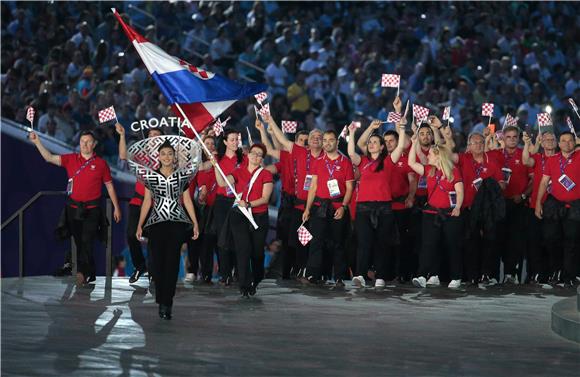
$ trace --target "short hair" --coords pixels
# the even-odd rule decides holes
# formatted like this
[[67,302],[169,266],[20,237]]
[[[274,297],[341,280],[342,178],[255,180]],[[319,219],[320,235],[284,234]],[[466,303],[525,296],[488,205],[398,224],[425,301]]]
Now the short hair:
[[479,132],[472,132],[468,135],[467,140],[468,144],[469,143],[473,137],[477,136],[482,138],[485,142],[485,138],[483,134]]
[[384,139],[386,136],[393,136],[398,142],[399,137],[398,133],[393,130],[388,130],[382,134]]
[[172,149],[175,153],[175,149],[169,140],[166,140],[159,146],[158,151],[159,152],[163,149],[168,149],[166,148]]
[[323,134],[323,135],[332,134],[337,140],[338,138],[338,134],[336,130],[330,129],[331,130],[326,130]]
[[297,141],[299,137],[299,136],[304,135],[308,136],[309,135],[308,131],[304,130],[302,130],[298,131],[295,135],[294,140]]
[[417,130],[419,131],[422,128],[428,128],[431,132],[432,134],[433,132],[433,131],[428,123],[422,122],[419,126]]
[[506,126],[503,131],[504,134],[511,131],[515,131],[518,135],[519,137],[520,133],[520,128],[516,126]]
[[574,134],[570,131],[565,131],[561,133],[560,134],[558,138],[558,141],[560,141],[562,136],[567,135],[573,136],[572,137],[574,141],[575,139]]
[[323,134],[323,131],[318,128],[316,128],[312,129],[309,133],[309,138],[312,134],[317,133]]
[[79,138],[79,139],[83,136],[89,135],[90,136],[95,140],[97,140],[97,139],[94,133],[90,130],[83,130],[85,131],[81,131]]
[[250,151],[255,148],[259,148],[263,153],[263,157],[266,157],[267,153],[267,149],[266,148],[263,144],[259,143],[253,143],[249,149],[249,151]]
[[165,134],[163,130],[159,128],[151,128],[147,129],[146,135],[144,136],[149,137],[151,132],[154,131],[156,131],[160,133],[160,135],[164,135]]

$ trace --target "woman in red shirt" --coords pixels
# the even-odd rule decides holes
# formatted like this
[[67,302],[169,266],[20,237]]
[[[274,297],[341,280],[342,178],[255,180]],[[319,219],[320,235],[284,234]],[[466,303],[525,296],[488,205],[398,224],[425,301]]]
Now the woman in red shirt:
[[[239,277],[240,292],[245,298],[256,293],[257,286],[264,276],[264,246],[269,226],[268,205],[273,188],[273,178],[271,173],[262,167],[263,158],[266,154],[266,148],[261,144],[255,144],[250,147],[248,157],[248,164],[237,167],[227,177],[230,183],[235,184],[236,193],[241,193],[240,198],[229,212],[229,224],[236,248],[235,252]],[[252,215],[259,228],[255,229],[237,207],[245,207]],[[226,183],[220,174],[216,171],[217,184],[221,187],[225,187]],[[211,159],[212,163],[216,164],[215,159]]]
[[451,279],[448,288],[459,288],[461,283],[462,269],[461,249],[462,227],[460,212],[463,201],[464,189],[460,171],[453,163],[451,149],[437,143],[430,148],[428,156],[428,163],[425,167],[417,161],[417,150],[418,146],[417,135],[412,138],[413,144],[409,154],[408,164],[418,175],[427,177],[427,203],[424,208],[422,219],[422,246],[419,261],[418,277],[413,279],[413,284],[418,287],[439,286],[440,251],[439,242],[442,237],[445,242],[445,247],[449,257]]
[[[354,166],[357,166],[360,172],[360,178],[358,187],[355,225],[358,244],[356,271],[352,280],[356,287],[365,287],[368,272],[374,259],[376,274],[375,287],[385,287],[386,263],[390,258],[391,252],[388,240],[392,233],[394,218],[391,205],[392,200],[390,179],[391,173],[402,154],[405,141],[405,122],[404,118],[397,126],[399,134],[399,142],[396,149],[389,156],[383,137],[377,134],[370,134],[380,126],[380,121],[374,120],[360,138],[368,138],[367,149],[367,155],[361,157],[356,153],[354,140],[355,134],[355,127],[349,127],[350,133],[348,145],[348,152]],[[373,252],[376,248],[377,254],[373,259]]]

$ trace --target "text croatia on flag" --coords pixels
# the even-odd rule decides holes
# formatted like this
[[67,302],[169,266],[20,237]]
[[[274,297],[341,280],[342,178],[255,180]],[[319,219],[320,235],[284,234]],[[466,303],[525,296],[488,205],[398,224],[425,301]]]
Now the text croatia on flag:
[[[182,119],[182,115],[175,105],[179,104],[193,127],[199,132],[209,125],[224,111],[237,101],[267,90],[267,85],[255,83],[240,83],[194,66],[184,60],[170,55],[138,33],[128,25],[124,21],[115,9],[111,9],[143,61],[147,69],[178,117]],[[193,137],[193,132],[186,126],[183,130],[187,136]]]

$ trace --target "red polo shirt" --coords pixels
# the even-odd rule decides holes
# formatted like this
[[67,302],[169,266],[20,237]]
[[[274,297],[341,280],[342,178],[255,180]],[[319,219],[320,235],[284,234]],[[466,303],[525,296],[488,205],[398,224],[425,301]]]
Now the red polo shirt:
[[522,163],[522,150],[518,148],[510,155],[506,150],[496,150],[488,152],[489,157],[495,159],[501,170],[503,168],[507,168],[512,169],[511,176],[504,192],[504,197],[509,198],[514,196],[523,194],[526,190],[529,180],[527,167]]
[[[426,196],[427,194],[426,180],[427,179],[422,176],[418,176],[417,179],[417,185],[416,196]],[[430,148],[424,149],[420,146],[419,151],[417,157],[417,162],[422,163],[421,157],[418,155],[421,154],[426,160],[428,157]],[[421,189],[422,186],[426,186],[422,188]]]
[[382,170],[378,172],[376,170],[378,164],[378,160],[372,160],[366,156],[362,156],[359,166],[360,174],[360,178],[357,197],[357,202],[369,202],[374,201],[387,202],[392,201],[391,185],[390,184],[391,176],[394,166],[389,155],[384,158],[384,165]]
[[[333,179],[337,179],[338,186],[340,191],[340,195],[333,198],[343,198],[346,192],[346,182],[350,181],[354,181],[354,175],[352,162],[346,157],[340,153],[336,159],[332,160],[325,154],[321,159],[317,159],[314,165],[312,174],[317,176],[317,185],[316,196],[322,199],[333,199],[330,194],[327,182]],[[342,205],[342,202],[332,202],[334,208],[337,209]]]
[[[273,182],[273,178],[271,173],[265,169],[262,170],[253,185],[251,190],[248,195],[249,184],[252,177],[257,168],[250,172],[247,165],[235,169],[231,174],[234,178],[235,182],[236,191],[242,193],[242,199],[245,201],[253,201],[261,198],[264,184]],[[256,207],[252,207],[252,213],[256,214],[263,213],[268,211],[268,204],[264,204]]]
[[498,183],[504,179],[500,168],[494,158],[489,158],[488,154],[484,153],[482,163],[478,163],[469,152],[459,153],[459,165],[464,185],[464,199],[462,208],[470,208],[477,193],[477,190],[473,182],[478,178],[484,179],[489,178],[495,179]]
[[275,165],[281,181],[281,188],[283,192],[289,195],[295,195],[295,183],[294,164],[292,159],[292,155],[286,151],[280,151],[280,160]]
[[[225,155],[219,160],[219,165],[222,170],[226,176],[231,174],[237,167],[247,166],[248,162],[247,156],[244,155],[241,163],[238,163],[235,153],[233,157],[229,157]],[[232,198],[234,197],[234,193],[230,193],[228,187],[217,187],[217,195],[226,196]]]
[[214,169],[211,169],[203,171],[199,171],[196,176],[197,183],[198,187],[206,186],[207,190],[206,205],[209,206],[213,206],[216,199],[218,186],[217,183]]
[[[537,153],[530,156],[535,162],[533,169],[533,187],[531,195],[529,204],[530,208],[535,208],[539,187],[542,177],[545,174],[547,162],[550,157],[546,156],[544,153]],[[548,193],[547,191],[542,199],[542,203],[544,203],[547,197]]]
[[[402,155],[396,164],[394,164],[391,174],[390,182],[391,190],[391,194],[393,199],[392,208],[394,210],[405,210],[405,203],[403,202],[393,201],[397,198],[402,197],[407,197],[409,193],[409,173],[414,174],[413,170],[409,167],[408,162],[408,158],[406,155]],[[392,163],[392,160],[389,162]]]
[[[145,186],[139,181],[137,181],[135,185],[135,194],[131,199],[129,203],[130,205],[141,206],[143,201],[142,197],[144,197],[145,190]],[[135,196],[140,194],[140,197]]]
[[[551,180],[551,195],[561,202],[571,202],[580,199],[580,153],[574,152],[566,159],[560,152],[548,159],[544,175],[549,176]],[[564,173],[576,185],[572,190],[568,191],[559,180]]]
[[[111,172],[108,165],[105,160],[93,154],[93,160],[86,166],[73,179],[73,188],[70,196],[73,201],[84,202],[95,200],[100,198],[102,193],[102,184],[112,182]],[[61,155],[61,166],[66,169],[68,177],[71,178],[78,170],[88,160],[83,158],[80,153],[69,154]]]
[[[430,165],[425,166],[424,175],[427,179],[428,202],[430,206],[437,208],[451,208],[449,193],[455,191],[454,185],[459,182],[462,182],[462,177],[460,171],[457,167],[454,167],[452,172],[453,176],[453,181],[448,181],[441,171]],[[436,170],[433,176],[429,176],[432,169]],[[433,213],[433,211],[426,210],[427,213]]]
[[[314,165],[317,159],[321,159],[323,155],[323,151],[318,157],[313,156],[310,151],[303,147],[294,143],[291,154],[293,163],[295,162],[296,166],[296,181],[295,192],[297,199],[305,201],[307,200],[308,190],[304,190],[304,183],[307,175],[312,175]],[[301,210],[304,210],[304,204],[298,204],[294,207]]]

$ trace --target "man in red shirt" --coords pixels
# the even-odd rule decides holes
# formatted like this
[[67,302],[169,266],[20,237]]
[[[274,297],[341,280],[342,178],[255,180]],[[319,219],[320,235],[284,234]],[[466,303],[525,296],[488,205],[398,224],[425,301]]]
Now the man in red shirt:
[[[547,280],[549,262],[544,240],[542,236],[543,220],[538,219],[535,215],[535,206],[538,194],[539,186],[546,168],[547,160],[556,153],[556,138],[554,134],[550,132],[544,132],[537,141],[535,147],[531,142],[530,136],[524,132],[523,139],[525,144],[522,155],[522,159],[525,165],[532,169],[533,183],[532,192],[529,203],[527,248],[527,264],[528,282],[536,284],[546,282]],[[540,142],[543,150],[541,154],[538,150]],[[542,203],[545,202],[547,194],[542,198]]]
[[[564,132],[559,137],[559,147],[561,152],[549,158],[546,164],[542,179],[540,183],[535,205],[535,214],[538,219],[543,219],[543,233],[551,259],[550,267],[553,274],[551,280],[556,283],[574,286],[578,271],[578,248],[580,241],[580,153],[575,152],[575,144],[574,135],[569,132]],[[551,181],[551,190],[545,202],[541,202],[547,190]],[[563,243],[559,247],[559,239]]]
[[97,142],[93,134],[89,131],[82,131],[80,138],[80,153],[74,153],[62,155],[54,155],[44,147],[40,139],[34,131],[30,133],[29,138],[35,145],[46,162],[66,168],[69,179],[67,187],[68,197],[66,209],[67,226],[73,236],[78,251],[78,261],[77,284],[82,285],[95,280],[95,269],[93,255],[93,242],[97,237],[99,228],[102,224],[102,214],[100,206],[101,190],[101,185],[104,184],[114,207],[114,220],[118,223],[121,218],[121,212],[113,185],[110,170],[105,160],[95,155],[94,150]]
[[323,250],[325,245],[329,250],[333,260],[335,281],[337,287],[344,287],[344,280],[346,276],[346,263],[344,243],[347,228],[349,224],[348,207],[352,195],[354,184],[354,176],[352,163],[348,158],[338,151],[338,135],[333,129],[323,133],[323,147],[324,153],[321,159],[315,162],[312,172],[312,179],[308,194],[306,206],[302,218],[303,222],[309,221],[310,231],[313,236],[310,246],[310,251],[305,276],[302,281],[309,283],[315,283],[320,281],[322,276]]
[[274,136],[282,149],[290,153],[292,158],[292,162],[295,167],[294,191],[296,196],[290,229],[289,240],[289,245],[294,247],[296,251],[296,264],[299,269],[298,273],[298,277],[305,277],[305,269],[308,256],[308,246],[303,246],[298,239],[297,230],[302,222],[302,218],[313,174],[313,168],[317,160],[322,158],[322,132],[317,129],[310,131],[308,139],[308,147],[306,148],[289,141],[277,125],[271,116],[267,116],[263,118],[271,129]]
[[526,207],[525,203],[532,190],[532,185],[528,173],[528,169],[522,162],[522,149],[518,147],[520,132],[519,128],[512,126],[506,126],[503,132],[503,137],[505,145],[503,149],[489,151],[489,157],[495,159],[502,170],[503,179],[506,184],[504,195],[506,203],[506,219],[499,225],[498,242],[500,252],[504,265],[504,283],[513,284],[518,283],[517,274],[519,269],[521,273],[525,244],[520,240],[525,231]]
[[[278,210],[276,237],[282,242],[281,253],[281,274],[283,279],[288,279],[293,275],[297,275],[297,269],[295,265],[295,248],[289,245],[289,239],[293,209],[295,201],[295,166],[290,153],[284,150],[280,150],[279,144],[274,136],[273,140],[275,147],[271,144],[266,131],[263,126],[261,121],[257,120],[256,127],[260,133],[262,143],[266,146],[268,155],[279,160],[278,162],[267,166],[266,169],[274,175],[278,173],[281,183],[281,189],[280,206]],[[301,130],[296,133],[294,139],[295,144],[304,148],[308,139],[308,131]],[[268,131],[273,130],[269,127]],[[272,264],[270,268],[272,271]]]

